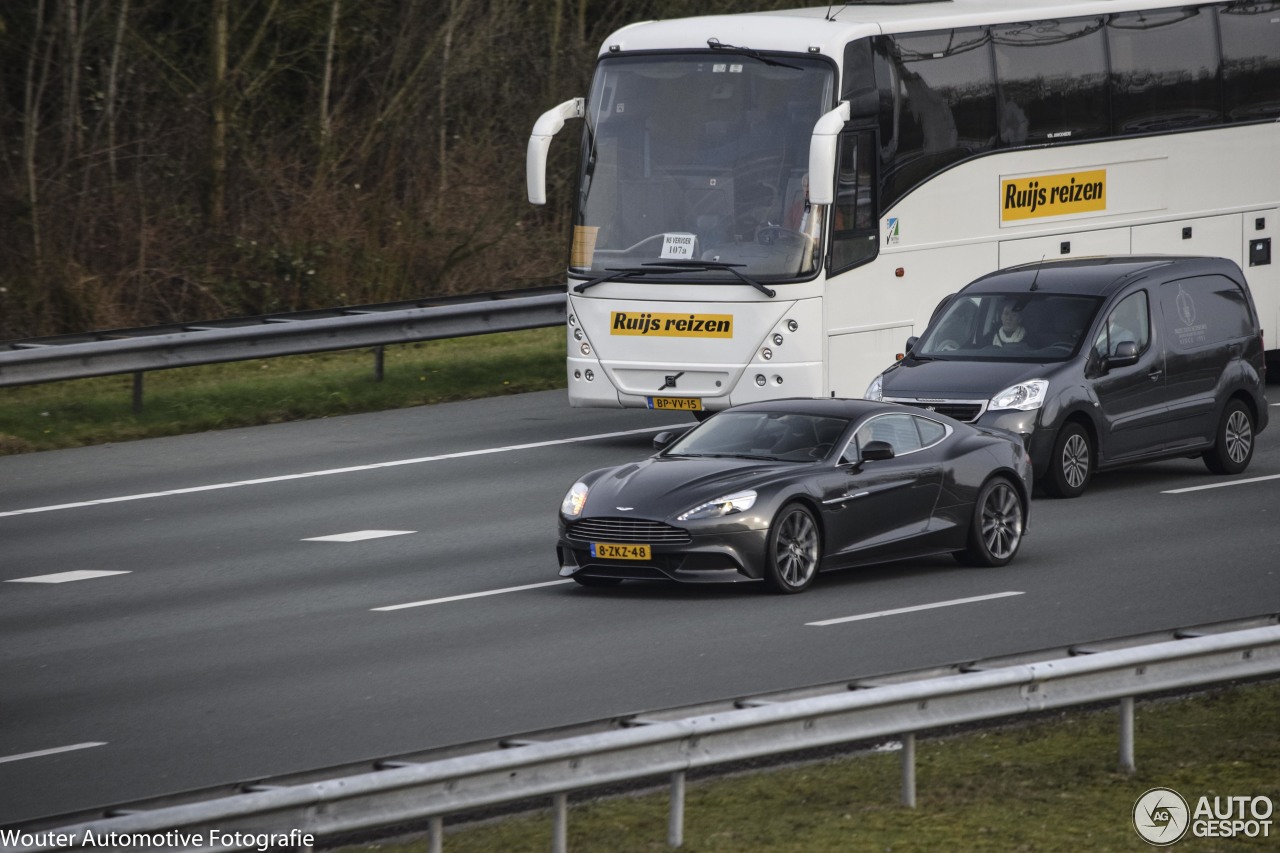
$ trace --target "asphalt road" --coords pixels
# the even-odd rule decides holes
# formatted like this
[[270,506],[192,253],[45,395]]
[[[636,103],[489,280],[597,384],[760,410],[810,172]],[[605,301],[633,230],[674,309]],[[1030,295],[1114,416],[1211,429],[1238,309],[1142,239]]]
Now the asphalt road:
[[[1245,476],[1215,478],[1197,460],[1177,460],[1101,475],[1079,501],[1035,500],[1023,551],[1009,567],[974,571],[942,558],[826,575],[805,595],[775,598],[751,586],[692,588],[639,584],[594,591],[557,579],[555,509],[578,472],[647,455],[656,426],[688,423],[685,415],[568,410],[561,392],[547,393],[0,459],[0,826],[119,802],[630,713],[1280,611],[1280,406]],[[884,613],[977,597],[969,603]]]

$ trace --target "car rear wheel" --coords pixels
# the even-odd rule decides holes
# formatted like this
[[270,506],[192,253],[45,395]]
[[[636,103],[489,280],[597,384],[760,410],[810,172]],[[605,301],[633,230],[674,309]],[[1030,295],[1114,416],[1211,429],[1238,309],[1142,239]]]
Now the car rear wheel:
[[1042,485],[1051,496],[1062,498],[1075,498],[1083,493],[1092,475],[1094,466],[1094,451],[1089,433],[1082,425],[1076,422],[1067,422],[1059,432],[1054,443],[1049,468],[1042,480]]
[[995,477],[984,484],[975,503],[966,549],[955,554],[957,560],[965,565],[989,567],[1004,566],[1013,559],[1019,548],[1024,528],[1024,509],[1020,495],[1012,483],[1004,477]]
[[791,594],[802,592],[810,586],[816,576],[821,557],[821,542],[817,523],[812,513],[801,504],[793,503],[784,507],[775,518],[769,533],[764,577],[769,588],[776,593]]
[[1215,446],[1204,454],[1204,461],[1210,471],[1217,474],[1237,474],[1245,470],[1251,461],[1254,447],[1254,427],[1253,418],[1247,406],[1238,400],[1233,400],[1228,403],[1217,429]]
[[621,578],[604,577],[594,576],[585,576],[581,574],[574,574],[572,580],[585,587],[593,587],[595,588],[616,586],[622,582]]

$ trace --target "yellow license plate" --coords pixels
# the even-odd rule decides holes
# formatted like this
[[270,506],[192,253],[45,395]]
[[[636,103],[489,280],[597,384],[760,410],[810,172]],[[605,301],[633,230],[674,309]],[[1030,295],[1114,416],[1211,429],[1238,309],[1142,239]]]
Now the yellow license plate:
[[703,411],[702,402],[700,398],[651,397],[648,400],[649,408],[656,410],[697,411]]
[[598,559],[634,560],[651,560],[651,546],[646,544],[591,543],[591,550],[592,556]]

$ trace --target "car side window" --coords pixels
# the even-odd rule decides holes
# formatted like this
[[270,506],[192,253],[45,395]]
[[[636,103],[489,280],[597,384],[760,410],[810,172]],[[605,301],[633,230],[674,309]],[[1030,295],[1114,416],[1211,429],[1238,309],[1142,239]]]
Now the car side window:
[[1145,350],[1150,340],[1149,321],[1149,310],[1146,291],[1138,291],[1123,299],[1109,314],[1106,321],[1099,329],[1094,342],[1094,348],[1099,356],[1115,356],[1119,344],[1127,341],[1136,343],[1139,352]]
[[[893,448],[895,457],[919,450],[945,436],[945,427],[935,422],[904,413],[894,413],[874,417],[858,429],[845,452],[842,461],[852,462],[861,458],[862,448],[872,441],[884,441]],[[929,441],[922,439],[922,431],[918,424],[923,424],[930,437]],[[942,431],[938,432],[931,429],[930,425]]]

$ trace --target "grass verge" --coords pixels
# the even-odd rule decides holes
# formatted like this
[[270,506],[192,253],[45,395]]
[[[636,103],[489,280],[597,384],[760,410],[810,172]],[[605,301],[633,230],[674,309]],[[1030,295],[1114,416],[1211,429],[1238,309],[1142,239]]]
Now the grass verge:
[[[899,753],[866,753],[784,769],[688,783],[683,851],[791,851],[807,853],[862,851],[1137,851],[1150,849],[1130,823],[1136,799],[1153,787],[1169,787],[1184,796],[1194,813],[1199,797],[1265,797],[1280,803],[1280,682],[1233,687],[1187,699],[1138,702],[1136,714],[1136,774],[1118,771],[1118,711],[1071,712],[1002,727],[917,742],[917,809],[901,807]],[[666,793],[571,803],[568,822],[568,848],[575,851],[654,851],[666,849],[667,797]],[[447,829],[444,847],[449,853],[543,851],[550,849],[552,828],[549,812]],[[1279,813],[1269,838],[1199,838],[1190,832],[1171,850],[1198,851],[1276,849]],[[426,839],[361,848],[400,853],[427,851]]]
[[400,345],[385,348],[384,379],[375,381],[375,359],[371,349],[293,356],[150,372],[145,374],[142,412],[132,412],[133,376],[115,376],[0,389],[0,455],[407,407],[439,402],[520,393],[564,387],[564,330],[551,328]]

